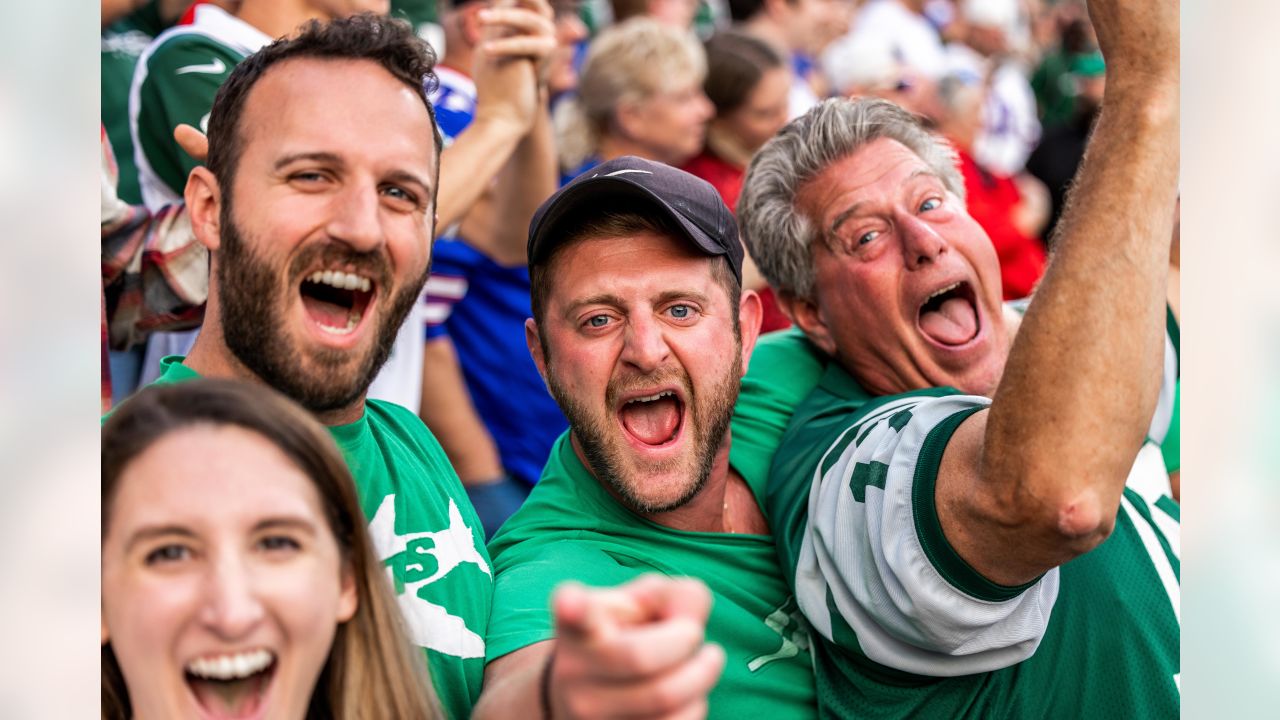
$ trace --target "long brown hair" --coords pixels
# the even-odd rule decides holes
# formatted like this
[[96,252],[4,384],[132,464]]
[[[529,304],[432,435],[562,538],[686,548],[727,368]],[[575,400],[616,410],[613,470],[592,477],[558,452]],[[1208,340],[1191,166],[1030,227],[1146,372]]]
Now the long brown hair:
[[[311,701],[309,718],[432,718],[441,716],[428,678],[424,655],[410,644],[381,564],[376,560],[348,468],[328,432],[307,412],[270,388],[226,380],[201,379],[183,383],[147,387],[127,402],[105,423],[102,432],[102,534],[106,536],[114,497],[125,468],[154,443],[172,431],[198,425],[235,426],[257,433],[275,445],[311,479],[321,499],[328,524],[357,582],[358,606],[352,618],[339,626]],[[127,720],[132,714],[123,674],[109,644],[102,645],[102,701],[104,718]]]

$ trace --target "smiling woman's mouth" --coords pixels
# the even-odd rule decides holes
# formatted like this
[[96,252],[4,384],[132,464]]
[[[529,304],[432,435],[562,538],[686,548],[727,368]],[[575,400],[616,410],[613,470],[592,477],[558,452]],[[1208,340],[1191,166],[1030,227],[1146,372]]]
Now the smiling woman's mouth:
[[302,281],[299,290],[306,313],[321,330],[336,335],[347,335],[354,331],[359,324],[373,296],[373,284],[370,279],[357,274],[326,270],[316,272]]
[[209,717],[221,720],[233,720],[250,717],[256,714],[260,708],[274,674],[276,663],[274,655],[265,649],[256,652],[194,660],[185,667],[185,678],[197,702]]
[[940,289],[928,298],[920,308],[917,321],[921,332],[936,343],[946,346],[958,346],[966,344],[978,335],[979,325],[975,294],[970,283],[962,281]]

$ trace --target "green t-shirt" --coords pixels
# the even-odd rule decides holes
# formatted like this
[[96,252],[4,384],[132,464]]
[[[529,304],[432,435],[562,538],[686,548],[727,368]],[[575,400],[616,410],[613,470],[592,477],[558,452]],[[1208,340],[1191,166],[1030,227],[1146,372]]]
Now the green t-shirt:
[[[391,570],[395,592],[412,642],[425,649],[435,690],[443,708],[456,720],[468,717],[481,689],[493,586],[492,564],[485,547],[481,525],[458,478],[441,447],[420,419],[399,405],[368,399],[363,417],[354,423],[328,428],[351,468],[376,554]],[[162,374],[156,384],[180,382],[200,377],[175,355],[162,360]]]
[[181,200],[189,172],[200,164],[184,152],[173,139],[173,129],[182,122],[207,131],[208,116],[218,90],[238,63],[271,41],[270,37],[214,5],[198,5],[193,24],[171,28],[159,35],[138,60],[130,89],[129,118],[142,200],[150,210]]
[[[648,572],[699,578],[712,590],[713,604],[707,627],[707,638],[723,646],[728,656],[724,674],[709,698],[710,718],[809,718],[814,716],[814,689],[808,631],[780,572],[773,540],[769,536],[673,530],[645,520],[617,503],[589,472],[574,452],[566,432],[555,444],[541,478],[522,507],[508,520],[491,543],[496,573],[493,614],[490,623],[488,661],[555,636],[549,605],[552,591],[561,581],[574,580],[593,586],[615,586]],[[739,469],[739,456],[751,449],[734,438],[730,462]],[[759,500],[763,487],[744,474]]]
[[[795,589],[797,601],[812,626],[820,714],[840,718],[989,717],[1173,717],[1179,712],[1179,508],[1168,496],[1144,496],[1137,488],[1158,487],[1164,468],[1154,444],[1139,454],[1110,538],[1094,550],[1019,588],[992,584],[967,565],[945,540],[934,504],[934,483],[945,445],[960,422],[990,402],[943,387],[888,397],[871,397],[840,366],[829,363],[813,393],[797,408],[772,463],[766,506],[784,568]],[[774,350],[790,350],[798,367],[810,367],[803,345],[792,343]],[[773,359],[776,367],[788,366],[780,351]],[[760,405],[750,393],[739,405]],[[768,386],[743,384],[757,393]]]

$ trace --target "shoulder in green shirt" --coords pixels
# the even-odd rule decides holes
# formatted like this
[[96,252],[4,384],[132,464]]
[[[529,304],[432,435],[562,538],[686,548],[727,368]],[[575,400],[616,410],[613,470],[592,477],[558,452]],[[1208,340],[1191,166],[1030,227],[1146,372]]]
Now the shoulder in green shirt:
[[[645,573],[695,577],[707,584],[714,598],[706,637],[722,645],[728,657],[724,674],[710,697],[710,718],[778,718],[813,717],[814,693],[808,630],[781,575],[773,542],[769,536],[677,531],[647,521],[617,503],[578,459],[565,433],[554,446],[542,477],[523,506],[508,520],[491,543],[496,573],[494,607],[490,627],[488,660],[555,636],[549,604],[552,591],[561,581],[572,580],[595,586],[615,586]],[[739,468],[740,457],[731,453],[731,462]]]

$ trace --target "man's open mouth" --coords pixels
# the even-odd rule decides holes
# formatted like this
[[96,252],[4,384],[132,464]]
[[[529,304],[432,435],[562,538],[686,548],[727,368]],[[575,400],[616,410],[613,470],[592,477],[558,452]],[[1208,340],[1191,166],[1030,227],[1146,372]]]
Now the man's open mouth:
[[657,448],[666,446],[676,441],[683,426],[685,404],[675,390],[664,390],[647,395],[631,398],[623,403],[618,410],[619,421],[626,432],[634,441],[643,446]]
[[375,293],[376,285],[369,277],[355,273],[331,270],[315,271],[301,282],[300,289],[303,305],[308,315],[317,326],[326,333],[342,336],[352,333],[358,326]]
[[979,334],[980,324],[975,292],[968,281],[960,281],[939,289],[930,295],[920,307],[917,320],[918,326],[925,337],[942,346],[953,347],[961,346],[973,340]]
[[241,653],[201,657],[189,662],[184,669],[186,682],[197,702],[209,718],[217,720],[234,720],[253,717],[259,713],[273,677],[276,665],[275,655],[270,651],[262,649]]

